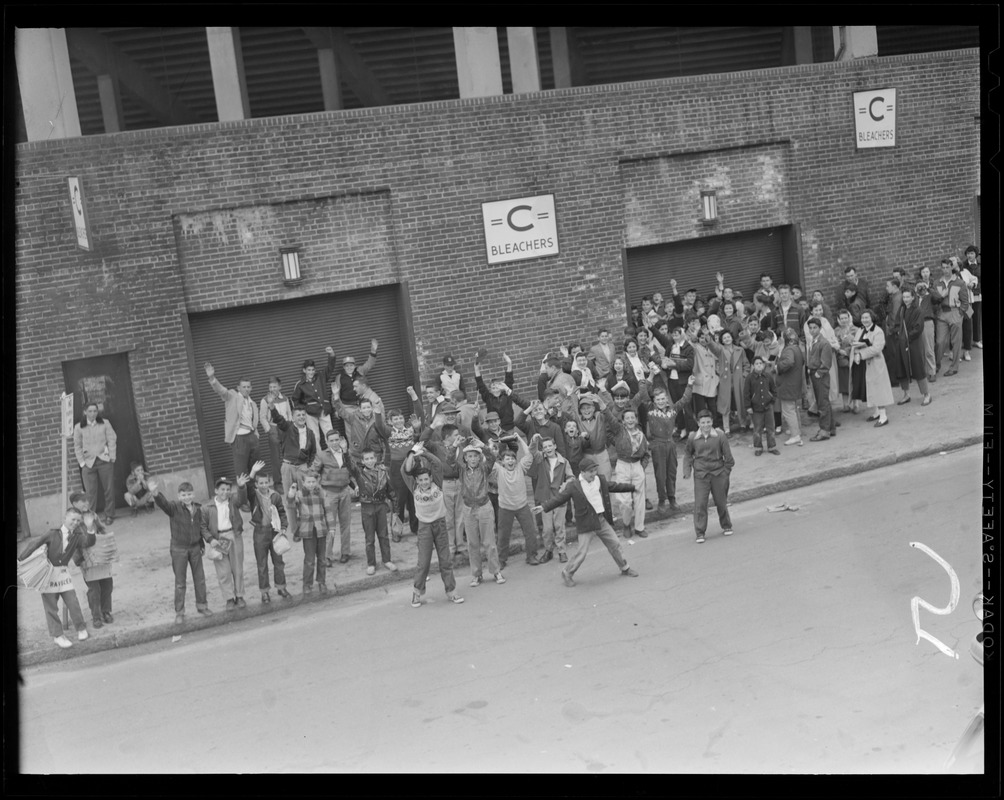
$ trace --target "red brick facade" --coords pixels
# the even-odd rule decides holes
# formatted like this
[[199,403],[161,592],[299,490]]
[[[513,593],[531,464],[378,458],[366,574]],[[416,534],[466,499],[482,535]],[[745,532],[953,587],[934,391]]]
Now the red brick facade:
[[[488,347],[496,367],[503,347],[513,356],[520,388],[527,389],[545,351],[560,341],[590,341],[599,324],[621,327],[624,317],[623,248],[781,224],[800,226],[804,287],[834,287],[848,263],[870,278],[961,251],[973,238],[972,202],[979,190],[979,54],[974,49],[541,93],[145,131],[20,145],[17,154],[17,352],[19,464],[26,497],[58,492],[58,408],[63,361],[128,350],[138,417],[149,469],[166,472],[202,464],[182,317],[186,313],[387,283],[408,282],[419,372],[430,378],[448,350],[467,366],[476,347]],[[537,194],[555,194],[561,255],[486,267],[480,203]],[[887,87],[898,89],[897,147],[856,151],[851,92]],[[73,174],[83,179],[94,251],[76,248],[65,178]],[[282,286],[278,247],[299,246],[306,279],[299,288]],[[698,223],[701,187],[718,187],[720,224],[710,232]]]

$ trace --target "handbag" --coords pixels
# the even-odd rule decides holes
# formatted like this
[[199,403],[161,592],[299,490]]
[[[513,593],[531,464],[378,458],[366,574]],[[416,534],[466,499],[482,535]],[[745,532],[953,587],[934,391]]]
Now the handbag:
[[291,549],[291,544],[285,531],[280,531],[272,538],[272,548],[277,555],[283,555]]

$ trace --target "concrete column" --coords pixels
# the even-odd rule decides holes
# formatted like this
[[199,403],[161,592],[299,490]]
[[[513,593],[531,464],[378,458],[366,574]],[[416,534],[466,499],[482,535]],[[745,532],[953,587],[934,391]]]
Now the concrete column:
[[239,120],[250,118],[250,110],[238,28],[226,27],[207,27],[206,30],[218,117],[219,122]]
[[321,80],[324,105],[324,111],[339,110],[343,108],[337,60],[334,50],[330,48],[318,49],[318,61]]
[[550,27],[549,30],[555,86],[556,89],[569,88],[575,85],[574,77],[574,55],[572,45],[569,40],[569,35],[567,27]]
[[29,141],[82,136],[70,66],[65,30],[57,28],[21,28],[15,30],[15,59],[26,131]]
[[533,27],[508,27],[506,28],[513,93],[538,92],[541,88],[540,73],[536,43]]
[[877,28],[873,26],[835,26],[833,30],[833,34],[835,61],[842,61],[878,55],[877,36]]
[[118,132],[122,130],[122,121],[121,100],[119,82],[116,77],[108,74],[97,75],[98,88],[105,133]]
[[461,98],[499,95],[503,94],[501,70],[496,27],[454,27],[453,29],[460,95]]

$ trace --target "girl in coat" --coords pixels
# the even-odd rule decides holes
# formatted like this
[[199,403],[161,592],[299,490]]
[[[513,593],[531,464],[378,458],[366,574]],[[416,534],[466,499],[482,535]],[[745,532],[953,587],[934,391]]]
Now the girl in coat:
[[629,369],[625,357],[619,353],[614,359],[612,363],[610,372],[599,381],[599,388],[610,392],[615,385],[621,381],[623,381],[628,384],[632,397],[636,395],[639,389],[639,385],[633,370]]
[[833,330],[839,347],[834,349],[836,357],[838,377],[838,388],[843,404],[843,410],[854,414],[858,413],[860,403],[865,400],[865,365],[860,363],[852,363],[852,345],[860,340],[861,329],[854,325],[850,311],[845,308],[838,313],[838,326]]
[[865,346],[855,351],[854,362],[866,364],[865,379],[867,402],[875,410],[867,419],[875,422],[875,427],[881,427],[888,424],[885,407],[894,402],[890,381],[883,354],[885,346],[885,337],[881,328],[875,324],[871,310],[865,309],[861,314],[861,333],[858,340]]
[[718,365],[718,355],[719,345],[715,343],[707,331],[701,331],[698,335],[696,341],[692,342],[694,353],[693,375],[695,376],[695,383],[693,387],[693,399],[695,415],[703,409],[707,409],[715,413],[717,409],[718,388],[719,384]]
[[902,289],[902,306],[900,312],[902,326],[908,345],[908,358],[909,374],[899,381],[904,396],[896,403],[902,405],[911,401],[909,394],[911,377],[916,380],[923,397],[921,405],[925,406],[930,404],[931,398],[926,377],[926,362],[923,344],[924,320],[923,312],[912,288],[907,286]]
[[730,330],[726,329],[720,333],[718,410],[722,417],[724,433],[731,436],[730,419],[733,410],[737,415],[740,430],[750,429],[751,425],[746,413],[747,402],[744,393],[745,379],[750,370],[749,364],[744,348],[733,343],[733,337]]

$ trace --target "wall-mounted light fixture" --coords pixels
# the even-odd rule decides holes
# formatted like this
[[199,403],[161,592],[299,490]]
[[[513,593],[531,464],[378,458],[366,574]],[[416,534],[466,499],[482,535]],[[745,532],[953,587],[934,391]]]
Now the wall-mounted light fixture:
[[302,281],[299,260],[299,252],[298,248],[292,247],[280,249],[283,268],[283,281],[286,286],[294,286],[299,285]]
[[701,191],[701,195],[703,206],[703,217],[702,222],[706,225],[712,225],[716,223],[718,218],[716,191],[712,190]]

